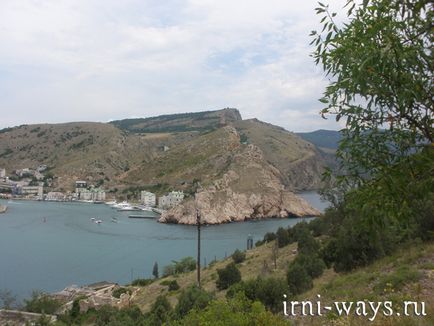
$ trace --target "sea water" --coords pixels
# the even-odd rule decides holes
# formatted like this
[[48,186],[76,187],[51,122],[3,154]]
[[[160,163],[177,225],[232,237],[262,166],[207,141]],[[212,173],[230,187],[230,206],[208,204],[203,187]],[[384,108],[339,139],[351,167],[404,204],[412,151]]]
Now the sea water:
[[[129,212],[119,212],[106,205],[69,202],[16,201],[0,201],[0,204],[9,206],[6,214],[0,214],[0,290],[9,290],[21,300],[30,296],[32,290],[40,290],[48,292],[58,291],[70,285],[84,285],[101,281],[107,281],[125,284],[134,279],[151,277],[153,264],[157,261],[161,273],[164,266],[183,257],[196,255],[196,226],[162,224],[153,219],[140,219],[128,218]],[[266,232],[275,231],[278,227],[294,225],[304,219],[290,218],[234,223],[202,227],[201,238],[202,264],[228,256],[236,249],[245,249],[248,235],[252,235],[255,242],[261,239]],[[322,202],[316,193],[303,193],[302,196],[317,208],[324,209],[326,203]],[[96,224],[91,218],[103,220],[101,224]],[[116,218],[118,222],[112,222],[112,218]]]

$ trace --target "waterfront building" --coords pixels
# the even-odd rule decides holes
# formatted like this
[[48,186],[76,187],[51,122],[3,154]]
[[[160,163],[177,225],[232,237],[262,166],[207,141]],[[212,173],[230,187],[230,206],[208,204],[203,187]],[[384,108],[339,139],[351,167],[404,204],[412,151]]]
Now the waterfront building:
[[4,168],[0,168],[0,178],[5,178],[6,176],[6,170]]
[[146,191],[141,191],[141,203],[146,206],[154,207],[156,204],[156,195],[153,193]]
[[31,196],[33,195],[37,199],[42,200],[43,198],[43,187],[41,186],[21,186],[19,192],[21,195],[26,196]]
[[159,198],[159,208],[161,208],[166,209],[171,208],[177,205],[184,199],[184,195],[183,191],[173,191]]
[[85,181],[76,181],[75,184],[76,185],[75,190],[76,193],[79,193],[84,190],[87,190],[87,182]]
[[65,194],[64,194],[61,192],[49,192],[46,197],[46,200],[49,201],[65,201]]
[[89,189],[83,188],[76,188],[76,197],[78,200],[87,201],[105,201],[105,191],[99,188],[93,188]]

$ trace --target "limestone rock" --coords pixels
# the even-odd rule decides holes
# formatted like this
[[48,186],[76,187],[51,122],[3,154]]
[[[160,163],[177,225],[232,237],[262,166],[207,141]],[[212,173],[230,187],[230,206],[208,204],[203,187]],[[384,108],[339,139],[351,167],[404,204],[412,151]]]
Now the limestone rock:
[[321,213],[311,206],[303,199],[286,189],[281,182],[280,172],[265,160],[262,152],[257,146],[250,144],[245,150],[234,156],[228,170],[222,177],[203,189],[199,190],[196,194],[195,199],[191,198],[161,215],[159,221],[165,223],[196,224],[196,208],[200,209],[203,224],[216,224],[253,219],[276,218],[285,218],[289,216],[316,216]]

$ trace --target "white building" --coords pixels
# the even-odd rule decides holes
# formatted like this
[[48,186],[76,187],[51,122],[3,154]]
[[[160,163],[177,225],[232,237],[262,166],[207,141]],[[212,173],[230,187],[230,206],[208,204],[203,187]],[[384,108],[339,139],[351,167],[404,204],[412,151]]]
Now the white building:
[[171,208],[177,205],[184,199],[184,195],[183,191],[173,191],[159,198],[159,207],[165,209]]
[[4,168],[0,168],[0,178],[5,178],[6,176],[6,170]]
[[83,188],[76,188],[76,197],[78,200],[89,201],[105,201],[105,191],[99,188],[93,188],[89,189]]
[[49,192],[46,197],[46,200],[49,201],[64,201],[66,198],[65,194],[64,194],[61,192]]
[[146,191],[141,191],[141,202],[143,205],[152,207],[156,206],[156,195],[153,193]]
[[41,186],[22,186],[21,189],[21,195],[27,196],[32,195],[36,197],[41,200],[43,199],[43,187]]

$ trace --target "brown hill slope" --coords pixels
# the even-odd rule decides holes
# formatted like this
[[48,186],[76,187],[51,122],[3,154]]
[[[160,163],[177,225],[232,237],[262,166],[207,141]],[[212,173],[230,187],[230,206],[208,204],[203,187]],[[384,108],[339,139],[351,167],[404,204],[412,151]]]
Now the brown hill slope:
[[[148,186],[160,193],[171,188],[184,190],[189,193],[193,192],[193,183],[199,181],[202,186],[206,187],[222,177],[233,162],[233,157],[249,144],[255,145],[261,149],[265,162],[270,164],[279,171],[279,179],[288,189],[301,190],[317,188],[324,159],[314,146],[279,127],[264,123],[257,120],[242,120],[238,111],[233,109],[184,114],[143,119],[129,119],[107,124],[103,123],[82,122],[58,124],[25,125],[0,131],[0,167],[5,167],[9,176],[13,170],[29,167],[34,168],[41,164],[47,164],[55,176],[54,189],[73,190],[74,180],[84,179],[94,183],[103,183],[106,189],[116,189],[132,188],[137,192],[138,188]],[[143,133],[137,132],[145,127],[151,132]],[[237,131],[226,128],[225,125],[233,125]],[[169,131],[173,130],[189,130],[187,131]]]

